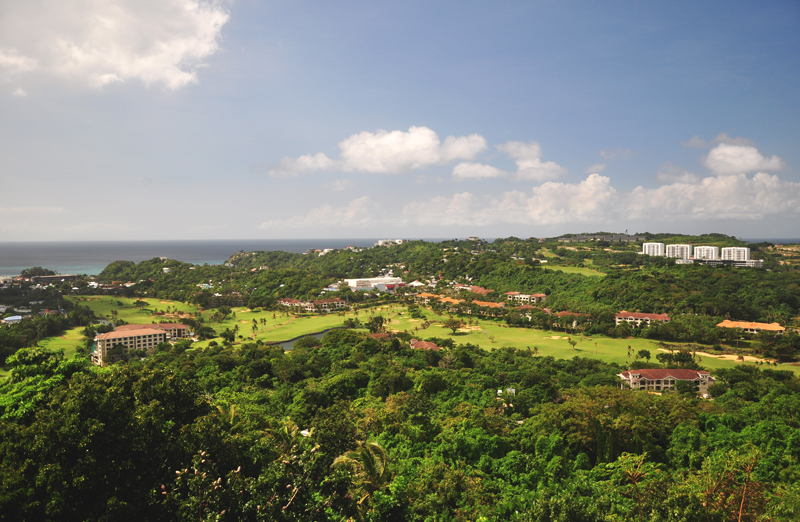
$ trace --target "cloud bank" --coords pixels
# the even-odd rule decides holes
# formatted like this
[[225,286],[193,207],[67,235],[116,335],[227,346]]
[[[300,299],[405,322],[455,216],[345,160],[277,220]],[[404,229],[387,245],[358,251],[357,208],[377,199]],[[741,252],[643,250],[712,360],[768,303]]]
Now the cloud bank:
[[463,162],[453,168],[452,178],[458,181],[470,179],[482,179],[503,177],[518,180],[540,182],[551,180],[567,174],[567,169],[552,161],[543,162],[541,159],[542,153],[540,145],[536,142],[528,142],[511,141],[495,147],[499,150],[515,160],[517,168],[515,172],[508,172],[486,164],[467,162]]
[[94,88],[100,88],[112,83],[138,80],[148,85],[160,85],[172,91],[197,81],[197,70],[206,58],[218,51],[222,28],[229,21],[229,13],[220,0],[5,0],[0,11],[0,76],[8,80],[21,81],[31,75],[48,76]]

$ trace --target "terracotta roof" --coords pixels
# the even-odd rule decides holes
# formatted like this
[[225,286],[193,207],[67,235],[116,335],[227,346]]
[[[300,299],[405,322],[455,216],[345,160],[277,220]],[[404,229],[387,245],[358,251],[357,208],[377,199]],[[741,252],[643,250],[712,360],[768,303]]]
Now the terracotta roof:
[[494,308],[501,308],[505,306],[505,303],[490,302],[486,302],[474,300],[472,303],[478,305],[478,306]]
[[647,319],[661,321],[669,321],[670,319],[667,314],[659,314],[637,313],[633,313],[622,310],[619,314],[615,314],[615,317],[620,318],[629,318],[627,317],[638,319]]
[[415,349],[430,350],[438,351],[441,349],[435,343],[426,341],[419,341],[415,339],[411,339],[411,348]]
[[533,297],[546,297],[546,294],[540,293],[536,293],[538,294],[532,294]]
[[469,289],[470,292],[482,295],[485,295],[493,291],[493,290],[477,286],[471,286]]
[[561,311],[554,314],[552,314],[558,317],[569,316],[587,316],[588,314],[577,313],[565,311]]
[[624,371],[618,375],[624,379],[641,378],[653,380],[658,380],[670,377],[680,380],[693,380],[698,379],[704,375],[711,375],[706,371],[700,371],[688,369],[640,369],[636,370]]
[[769,323],[747,322],[725,320],[717,325],[718,327],[752,329],[758,329],[768,331],[778,331],[782,332],[786,330],[778,323]]
[[507,292],[503,295],[509,295],[507,296],[514,295],[520,295],[520,292],[512,291],[511,292]]
[[313,301],[315,305],[319,304],[336,303],[341,303],[345,302],[342,299],[338,298],[333,298],[329,299],[325,299]]
[[166,335],[166,333],[163,329],[148,327],[143,327],[137,330],[132,329],[119,331],[119,330],[97,335],[95,339],[117,339],[129,337],[134,337],[146,335]]

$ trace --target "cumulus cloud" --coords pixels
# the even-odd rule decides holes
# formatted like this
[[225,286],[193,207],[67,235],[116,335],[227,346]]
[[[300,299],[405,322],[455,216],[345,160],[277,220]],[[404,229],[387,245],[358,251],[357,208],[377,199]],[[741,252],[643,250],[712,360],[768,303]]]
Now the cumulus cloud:
[[434,131],[426,127],[411,126],[408,131],[393,131],[379,130],[375,132],[363,132],[350,136],[339,143],[340,159],[334,160],[322,153],[294,158],[286,157],[268,170],[269,177],[293,177],[320,170],[337,170],[347,172],[355,171],[379,174],[398,174],[434,165],[444,164],[456,160],[469,160],[486,148],[486,141],[482,136],[475,134],[457,137],[449,136],[442,142]]
[[452,173],[453,180],[478,179],[504,177],[509,174],[502,170],[492,166],[484,164],[468,162],[462,162],[455,166]]
[[290,228],[295,229],[312,228],[316,229],[345,228],[366,228],[377,223],[376,214],[381,208],[368,197],[364,196],[352,201],[347,206],[337,207],[327,204],[312,210],[304,215],[297,215],[286,219],[272,220],[263,223],[257,228],[265,230]]
[[745,138],[740,137],[732,138],[726,133],[720,133],[712,141],[707,141],[699,136],[694,136],[687,141],[681,143],[684,147],[693,148],[708,148],[714,145],[719,144],[750,146],[754,146],[753,142]]
[[554,179],[567,173],[567,169],[551,161],[543,162],[540,160],[542,154],[540,145],[536,142],[526,142],[512,141],[497,146],[498,150],[505,153],[514,160],[517,166],[515,177],[520,180],[529,180],[539,182]]
[[606,169],[607,165],[603,163],[597,163],[592,165],[591,165],[584,170],[584,173],[587,174],[599,173]]
[[25,91],[21,88],[18,88],[12,92],[12,95],[18,97],[23,97],[27,96],[27,92]]
[[600,150],[600,156],[607,160],[612,160],[620,158],[623,159],[627,159],[631,157],[632,153],[629,149],[615,148],[617,149],[604,150]]
[[761,155],[755,147],[744,145],[733,145],[721,143],[709,151],[708,155],[701,162],[715,174],[720,175],[733,175],[758,171],[768,171],[781,170],[785,165],[780,157],[773,155],[770,159]]
[[679,183],[695,183],[700,180],[700,176],[670,162],[665,162],[654,177],[656,181],[666,184]]
[[791,182],[780,180],[778,176],[764,173],[757,173],[750,179],[744,174],[703,178],[699,183],[675,183],[654,189],[636,188],[628,196],[627,211],[630,218],[656,218],[664,220],[685,219],[760,219],[766,216],[786,213],[795,214],[800,213],[800,183]]
[[139,80],[148,85],[162,85],[169,89],[177,89],[197,81],[197,70],[205,59],[217,52],[222,28],[229,20],[229,13],[220,0],[6,0],[0,13],[0,73],[6,76],[39,73],[97,88],[116,82]]

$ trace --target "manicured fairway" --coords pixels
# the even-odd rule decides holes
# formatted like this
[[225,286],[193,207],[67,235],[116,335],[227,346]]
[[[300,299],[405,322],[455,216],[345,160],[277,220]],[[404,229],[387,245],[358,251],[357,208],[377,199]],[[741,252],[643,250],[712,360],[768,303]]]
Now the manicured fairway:
[[40,347],[57,350],[63,348],[65,351],[65,356],[68,358],[75,354],[77,348],[83,344],[84,338],[82,333],[84,328],[82,327],[77,327],[66,331],[62,336],[50,337],[39,342]]
[[118,318],[132,324],[140,324],[156,322],[160,320],[173,320],[177,318],[172,313],[164,315],[158,315],[153,312],[164,312],[168,309],[172,312],[176,307],[179,313],[186,313],[193,314],[199,311],[197,307],[182,302],[148,298],[141,298],[148,304],[139,309],[132,304],[139,299],[113,296],[71,296],[66,299],[83,306],[87,306],[95,312],[98,316],[110,319],[112,310],[116,310]]
[[[299,316],[284,312],[262,311],[255,312],[243,307],[233,308],[233,314],[221,323],[212,322],[213,309],[202,311],[205,323],[217,332],[238,327],[237,342],[258,340],[267,341],[282,341],[340,326],[348,318],[357,318],[363,322],[368,321],[371,314],[384,316],[387,331],[405,331],[418,338],[451,338],[457,343],[471,343],[489,350],[501,347],[532,348],[541,356],[552,356],[557,358],[588,357],[624,365],[628,363],[628,345],[635,351],[649,350],[652,362],[660,351],[657,341],[641,339],[613,339],[601,336],[591,337],[573,333],[508,327],[504,322],[470,317],[473,323],[455,334],[441,325],[449,316],[438,315],[427,309],[422,309],[431,326],[421,330],[423,320],[411,318],[404,305],[386,305],[356,312],[348,311],[343,317],[338,314]],[[153,315],[148,309],[138,310],[131,305],[135,299],[92,296],[79,304],[90,306],[97,313],[109,317],[111,309],[117,309],[119,317],[131,323],[148,323],[165,319],[165,316]],[[703,356],[700,363],[710,370],[754,363]],[[155,299],[147,299],[149,308],[163,310],[168,307],[191,313],[197,312],[197,308],[178,302],[165,302]],[[768,368],[790,370],[800,374],[800,366],[782,364]],[[194,343],[194,347],[203,349],[213,340],[221,344],[222,337]],[[568,341],[570,337],[578,341],[574,350]],[[563,267],[574,270],[591,271],[583,268]],[[252,330],[254,318],[258,329]],[[124,303],[120,308],[118,301]],[[263,318],[267,324],[260,323]]]

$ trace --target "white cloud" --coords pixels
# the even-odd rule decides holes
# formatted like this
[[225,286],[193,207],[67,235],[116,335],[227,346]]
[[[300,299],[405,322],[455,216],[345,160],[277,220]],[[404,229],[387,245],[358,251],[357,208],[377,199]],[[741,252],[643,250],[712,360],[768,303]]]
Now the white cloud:
[[706,157],[702,159],[702,163],[716,175],[733,175],[758,171],[771,171],[785,168],[782,159],[774,155],[770,158],[765,158],[754,146],[732,145],[721,143],[712,149]]
[[221,29],[229,21],[229,13],[220,0],[6,0],[0,13],[0,71],[6,69],[6,75],[37,72],[96,88],[115,82],[139,80],[148,85],[158,84],[170,89],[177,89],[197,81],[196,71],[203,61],[218,50]]
[[797,214],[800,210],[800,183],[782,181],[777,176],[764,173],[757,173],[751,179],[743,174],[727,176],[709,177],[703,179],[698,183],[675,183],[654,189],[636,188],[628,196],[627,212],[630,218],[645,218],[665,220],[686,219],[760,219],[765,216],[787,213]]
[[682,142],[682,146],[690,148],[708,148],[716,144],[738,145],[745,146],[754,146],[753,142],[745,138],[740,137],[732,138],[725,133],[720,133],[712,141],[707,141],[699,136],[694,136],[686,142]]
[[631,157],[632,153],[630,150],[626,149],[617,148],[615,149],[605,150],[601,150],[600,153],[601,157],[608,160],[613,160],[618,158],[627,159]]
[[497,149],[514,159],[517,166],[516,178],[520,180],[528,180],[540,182],[555,179],[567,173],[567,169],[551,161],[545,162],[541,162],[541,148],[539,144],[535,142],[526,143],[517,141],[512,141],[497,146]]
[[478,163],[466,162],[462,162],[455,166],[452,173],[453,180],[478,179],[504,177],[508,174],[502,170],[492,166]]
[[519,224],[540,225],[607,221],[615,214],[618,200],[617,191],[611,186],[609,177],[593,174],[577,184],[548,182],[533,188],[531,192],[510,191],[497,198],[480,199],[469,192],[459,193],[450,198],[438,197],[425,202],[409,203],[404,209],[403,214],[407,221],[421,225],[448,225],[485,226],[495,224]]
[[379,130],[375,132],[363,132],[350,136],[338,144],[341,153],[339,160],[332,160],[322,153],[302,156],[296,159],[290,158],[283,158],[280,163],[270,168],[267,174],[271,177],[293,177],[319,170],[337,170],[347,172],[357,171],[380,174],[397,174],[434,165],[444,164],[456,160],[469,160],[486,148],[486,141],[482,136],[475,134],[457,137],[449,136],[442,142],[434,131],[426,127],[411,126],[407,132],[398,130],[393,131]]
[[19,51],[15,48],[0,48],[0,69],[4,69],[9,74],[20,73],[30,71],[36,68],[36,64],[35,60],[25,56],[20,55]]
[[337,207],[330,205],[324,205],[312,210],[304,215],[298,215],[285,219],[266,221],[260,225],[258,229],[283,229],[287,228],[296,229],[312,228],[316,229],[345,228],[365,228],[377,224],[376,213],[380,210],[379,206],[368,197],[364,196],[350,202],[347,206]]
[[21,88],[18,88],[12,92],[12,95],[18,97],[23,97],[27,96],[27,92],[25,91]]
[[603,163],[597,163],[592,165],[591,165],[584,170],[584,173],[587,174],[599,173],[606,169],[607,165]]
[[312,155],[310,154],[301,156],[298,158],[285,157],[277,164],[271,166],[267,173],[269,177],[278,178],[284,178],[295,177],[317,171],[322,170],[331,170],[337,168],[337,163],[323,153],[319,153]]
[[437,134],[429,128],[412,126],[407,132],[379,130],[374,133],[364,132],[353,135],[339,143],[344,169],[373,173],[400,173],[432,165],[441,164],[460,159],[471,159],[479,152],[486,148],[486,139],[476,134],[458,137],[448,136],[442,144]]
[[667,184],[680,183],[696,183],[700,180],[700,176],[670,162],[665,162],[654,177],[656,181]]

